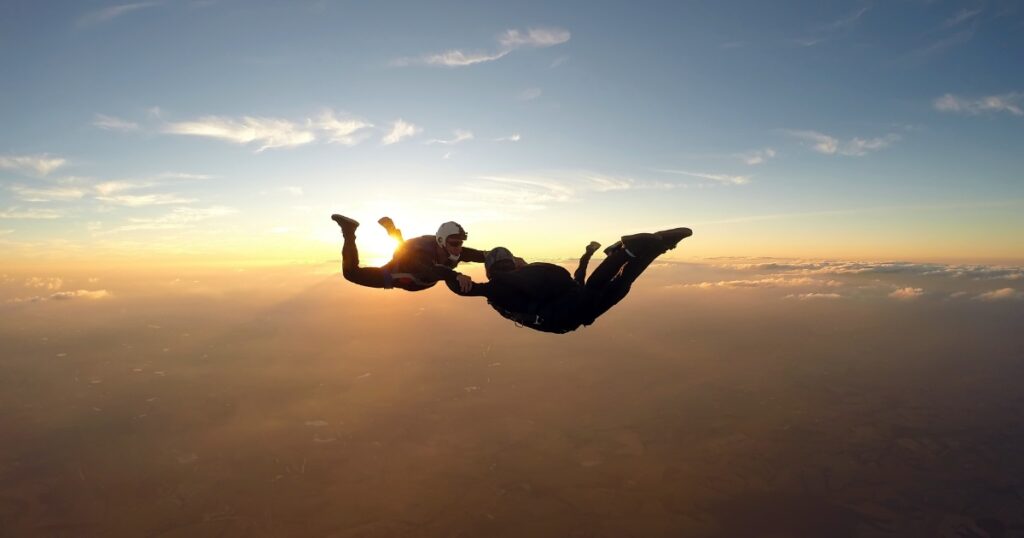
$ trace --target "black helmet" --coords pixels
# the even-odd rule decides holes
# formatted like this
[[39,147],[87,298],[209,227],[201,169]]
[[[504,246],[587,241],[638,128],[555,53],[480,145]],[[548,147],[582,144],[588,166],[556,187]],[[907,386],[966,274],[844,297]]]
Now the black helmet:
[[485,266],[486,274],[489,280],[495,274],[514,270],[516,267],[515,259],[512,253],[506,247],[495,247],[485,255]]

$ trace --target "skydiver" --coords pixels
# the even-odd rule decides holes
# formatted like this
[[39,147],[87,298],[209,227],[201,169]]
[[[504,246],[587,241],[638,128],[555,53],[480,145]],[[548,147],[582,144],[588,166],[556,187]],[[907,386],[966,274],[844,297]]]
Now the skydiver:
[[381,267],[360,267],[357,247],[355,241],[355,232],[359,224],[356,220],[335,213],[331,218],[340,226],[343,237],[342,262],[342,273],[345,279],[359,285],[375,288],[398,288],[410,291],[418,291],[432,287],[440,280],[451,279],[456,287],[468,291],[472,283],[471,278],[453,270],[460,261],[481,263],[485,261],[485,252],[462,246],[468,234],[457,222],[444,222],[434,236],[426,235],[403,241],[401,231],[395,228],[391,218],[385,217],[378,221],[387,231],[390,236],[401,242],[390,261]]
[[600,316],[624,298],[634,282],[653,260],[668,250],[674,249],[681,240],[693,234],[689,228],[677,228],[653,233],[643,233],[627,236],[605,250],[607,257],[584,282],[586,268],[592,255],[601,245],[593,241],[587,246],[574,276],[561,266],[540,262],[527,264],[502,246],[492,249],[485,257],[485,265],[488,282],[472,283],[468,291],[454,278],[446,278],[446,283],[453,292],[463,296],[481,296],[487,298],[488,303],[503,316],[521,325],[543,332],[564,333],[592,324]]

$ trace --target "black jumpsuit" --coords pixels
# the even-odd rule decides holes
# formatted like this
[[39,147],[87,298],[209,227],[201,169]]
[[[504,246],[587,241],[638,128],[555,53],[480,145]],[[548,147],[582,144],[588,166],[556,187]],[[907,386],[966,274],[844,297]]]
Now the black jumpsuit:
[[455,278],[446,278],[446,283],[452,291],[460,295],[486,297],[489,304],[503,316],[527,327],[544,332],[565,333],[589,325],[628,294],[632,284],[654,259],[666,251],[662,240],[651,234],[636,234],[631,240],[632,255],[623,248],[612,251],[584,283],[584,277],[592,253],[588,252],[582,257],[575,278],[562,266],[542,262],[532,263],[515,270],[495,274],[486,283],[475,283],[469,292],[462,293]]

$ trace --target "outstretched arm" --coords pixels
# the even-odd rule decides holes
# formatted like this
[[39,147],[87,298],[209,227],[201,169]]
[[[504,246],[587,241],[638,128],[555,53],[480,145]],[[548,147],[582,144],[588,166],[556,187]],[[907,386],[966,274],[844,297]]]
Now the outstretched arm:
[[460,256],[460,261],[467,262],[484,263],[485,261],[486,252],[476,249],[468,247],[463,247]]
[[593,241],[591,241],[586,248],[584,255],[581,257],[579,265],[574,274],[574,279],[578,284],[583,285],[585,278],[588,264],[592,256],[600,247],[600,243]]
[[[447,277],[444,281],[452,292],[462,296],[480,296],[487,297],[491,287],[490,283],[486,282],[482,283],[473,282],[464,275],[453,272],[451,276]],[[468,287],[462,279],[469,280]]]

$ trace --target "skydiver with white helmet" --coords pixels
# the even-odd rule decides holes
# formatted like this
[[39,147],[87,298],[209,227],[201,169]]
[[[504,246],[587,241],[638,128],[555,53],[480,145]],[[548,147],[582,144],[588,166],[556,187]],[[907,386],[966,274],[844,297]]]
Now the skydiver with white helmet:
[[400,245],[395,251],[391,260],[381,267],[360,267],[357,247],[355,241],[355,232],[359,225],[358,221],[335,213],[331,218],[340,226],[343,235],[342,272],[345,279],[359,285],[375,288],[398,288],[410,291],[418,291],[432,287],[440,280],[451,280],[453,286],[467,292],[472,284],[469,277],[458,273],[454,269],[460,261],[484,263],[486,252],[462,246],[468,234],[457,222],[444,222],[434,236],[426,235],[403,241],[401,233],[389,217],[384,217],[378,221],[392,237],[400,241]]

